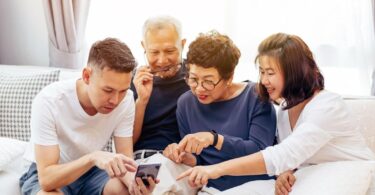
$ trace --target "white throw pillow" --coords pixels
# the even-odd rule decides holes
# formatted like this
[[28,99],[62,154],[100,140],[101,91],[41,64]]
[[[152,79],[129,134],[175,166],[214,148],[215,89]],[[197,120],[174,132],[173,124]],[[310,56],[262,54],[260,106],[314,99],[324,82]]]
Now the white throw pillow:
[[368,161],[340,161],[338,162],[334,162],[324,163],[303,168],[298,170],[295,174],[296,178],[296,182],[292,188],[290,195],[317,195],[315,194],[324,195],[362,195],[366,194],[370,183],[372,179],[373,172],[375,171],[375,163]]
[[27,142],[24,142],[22,141],[9,138],[0,137],[0,171],[5,169],[6,166],[11,163],[19,157],[23,155],[24,152],[27,145]]

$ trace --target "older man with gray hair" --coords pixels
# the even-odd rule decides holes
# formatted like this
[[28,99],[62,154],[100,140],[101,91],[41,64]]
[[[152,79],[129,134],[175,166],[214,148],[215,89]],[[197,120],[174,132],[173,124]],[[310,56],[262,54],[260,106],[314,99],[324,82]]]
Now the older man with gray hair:
[[[194,193],[194,189],[191,189],[185,181],[176,182],[175,179],[179,173],[188,167],[184,165],[178,165],[163,156],[163,152],[169,144],[179,142],[181,138],[179,132],[175,113],[177,105],[177,101],[180,96],[189,89],[185,81],[186,68],[182,57],[182,53],[186,40],[181,37],[181,23],[176,19],[169,16],[158,16],[147,19],[143,27],[143,39],[141,43],[144,49],[144,53],[147,65],[139,67],[136,72],[132,85],[136,106],[134,128],[133,132],[134,152],[134,157],[137,162],[160,162],[162,163],[159,173],[160,182],[154,190],[154,194],[190,194]],[[140,190],[144,184],[135,183],[132,191],[140,191],[140,194],[147,194],[150,190]]]

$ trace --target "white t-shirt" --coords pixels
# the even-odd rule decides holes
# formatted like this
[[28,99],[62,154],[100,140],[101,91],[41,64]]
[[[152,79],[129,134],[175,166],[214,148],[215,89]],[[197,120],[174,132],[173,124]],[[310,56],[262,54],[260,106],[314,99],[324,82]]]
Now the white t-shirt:
[[31,124],[31,138],[30,140],[31,146],[27,148],[24,157],[29,160],[35,162],[34,148],[34,144],[45,145],[59,145],[60,153],[60,163],[64,163],[72,161],[94,151],[102,150],[106,145],[111,136],[124,137],[132,137],[134,119],[135,105],[132,91],[128,90],[125,97],[119,105],[111,112],[107,114],[102,114],[98,113],[93,116],[88,115],[83,109],[79,102],[76,87],[76,80],[67,80],[54,83],[44,88],[35,98],[32,105]]
[[371,160],[375,159],[374,155],[367,145],[358,128],[356,120],[353,120],[347,106],[343,100],[339,95],[326,91],[322,91],[307,103],[305,107],[302,111],[297,121],[293,132],[290,125],[288,111],[279,110],[277,118],[278,138],[280,144],[269,147],[262,151],[266,166],[268,175],[278,175],[285,171],[294,169],[301,166],[305,166],[327,162],[345,160]]

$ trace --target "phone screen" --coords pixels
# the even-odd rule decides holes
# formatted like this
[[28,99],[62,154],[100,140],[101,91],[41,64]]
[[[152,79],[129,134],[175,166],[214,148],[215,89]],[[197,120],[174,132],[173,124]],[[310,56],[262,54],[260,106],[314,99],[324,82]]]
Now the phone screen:
[[152,177],[153,179],[157,178],[158,173],[161,165],[160,163],[152,163],[148,164],[142,164],[138,165],[138,168],[135,177],[140,177],[145,185],[148,186],[149,186],[149,183],[147,179],[148,177]]

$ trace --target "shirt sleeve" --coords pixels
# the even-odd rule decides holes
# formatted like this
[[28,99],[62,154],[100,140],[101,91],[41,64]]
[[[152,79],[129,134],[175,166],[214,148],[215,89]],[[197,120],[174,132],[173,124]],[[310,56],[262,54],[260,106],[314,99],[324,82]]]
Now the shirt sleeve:
[[237,137],[226,135],[222,135],[224,136],[224,140],[221,152],[224,152],[232,158],[236,158],[257,152],[273,144],[275,140],[276,124],[276,116],[274,108],[270,103],[266,103],[258,101],[255,104],[254,109],[249,112],[249,126],[250,126],[248,139],[244,139]]
[[300,115],[296,126],[291,134],[279,144],[273,147],[269,147],[262,151],[266,166],[268,175],[278,175],[284,171],[297,168],[314,155],[325,145],[335,137],[343,134],[341,127],[350,125],[348,118],[348,110],[340,97],[336,96],[330,96],[326,95],[308,103]]
[[265,162],[268,176],[278,175],[287,170],[295,169],[305,161],[312,156],[322,147],[329,142],[333,138],[330,134],[316,125],[312,123],[303,123],[297,127],[291,135],[279,144],[274,146],[268,147],[264,150],[262,152],[263,157]]
[[113,135],[117,137],[131,137],[133,134],[133,129],[135,114],[135,106],[134,99],[132,91],[129,90],[127,94],[123,103],[122,111],[120,115],[119,123],[116,129],[115,130]]
[[[187,123],[184,118],[182,112],[183,114],[183,107],[179,99],[177,106],[176,113],[176,117],[179,129],[179,131],[181,138],[184,138],[184,136],[191,133],[190,129],[187,124]],[[193,154],[194,155],[196,159],[197,165],[201,165],[202,160],[201,159],[199,155]]]
[[34,144],[45,145],[45,146],[52,145],[58,145],[57,131],[55,125],[55,119],[52,111],[53,109],[52,105],[48,98],[42,94],[38,94],[34,99],[32,104],[30,125],[31,131],[31,140]]

